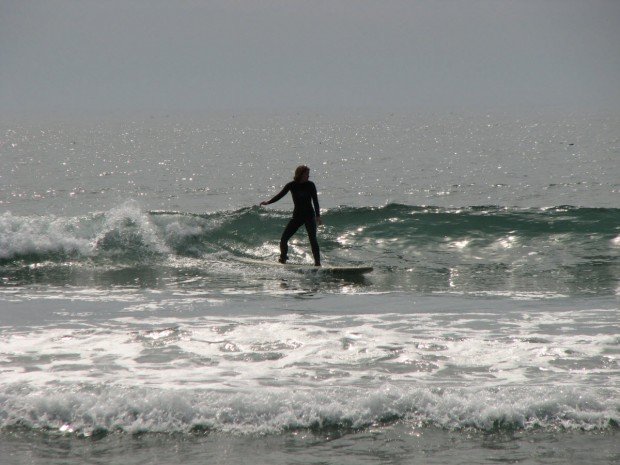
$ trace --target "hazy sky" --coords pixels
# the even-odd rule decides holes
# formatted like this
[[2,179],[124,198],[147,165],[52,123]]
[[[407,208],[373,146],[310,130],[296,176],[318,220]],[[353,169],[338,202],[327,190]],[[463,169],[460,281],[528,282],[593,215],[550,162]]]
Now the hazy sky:
[[149,113],[170,114],[275,110],[282,111],[316,109],[353,111],[359,107],[407,111],[555,107],[620,109],[620,0],[374,0],[285,0],[221,0],[0,0],[0,111],[3,119],[14,117]]

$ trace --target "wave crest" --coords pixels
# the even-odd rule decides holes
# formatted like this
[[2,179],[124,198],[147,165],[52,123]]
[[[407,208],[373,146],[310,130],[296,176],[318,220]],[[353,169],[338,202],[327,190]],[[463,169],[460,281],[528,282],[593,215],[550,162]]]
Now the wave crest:
[[[439,291],[485,292],[492,289],[539,293],[551,292],[558,295],[617,292],[619,247],[617,226],[620,222],[620,209],[588,208],[564,206],[542,209],[531,209],[484,206],[461,208],[426,207],[391,204],[382,207],[342,207],[326,210],[323,216],[325,226],[319,232],[320,247],[326,263],[372,263],[376,271],[374,277],[396,271],[398,275],[383,279],[386,286],[404,286]],[[291,212],[255,207],[201,214],[159,211],[143,211],[137,202],[129,201],[107,212],[67,218],[51,216],[17,216],[7,213],[0,216],[0,272],[45,263],[48,267],[63,263],[86,264],[96,273],[98,264],[105,267],[146,266],[165,270],[175,268],[187,258],[200,260],[199,268],[210,268],[209,263],[247,258],[276,261],[279,252],[278,241]],[[293,261],[310,261],[310,252],[305,235],[302,231],[292,239],[289,255]]]
[[387,385],[374,390],[346,388],[305,391],[220,392],[201,390],[172,391],[143,388],[103,387],[83,387],[78,391],[69,388],[37,391],[30,388],[12,386],[0,393],[0,424],[2,429],[21,428],[60,432],[88,436],[118,431],[124,433],[190,433],[206,431],[219,431],[240,434],[274,434],[292,430],[310,430],[318,432],[334,429],[353,430],[401,421],[422,427],[437,427],[449,430],[473,429],[482,431],[543,429],[554,428],[589,430],[615,429],[620,422],[620,404],[608,401],[619,397],[603,389],[563,389],[539,387],[535,388],[496,388],[492,390],[417,388],[394,385]]

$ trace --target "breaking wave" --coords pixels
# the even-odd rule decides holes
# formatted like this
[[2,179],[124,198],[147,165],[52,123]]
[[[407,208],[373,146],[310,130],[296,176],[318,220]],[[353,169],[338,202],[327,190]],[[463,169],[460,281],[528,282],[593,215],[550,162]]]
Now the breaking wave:
[[[325,227],[320,230],[321,251],[327,260],[340,263],[371,262],[379,272],[425,270],[429,273],[444,275],[469,276],[470,281],[490,279],[499,274],[515,279],[550,279],[577,292],[613,293],[620,274],[620,209],[563,206],[543,209],[531,209],[484,206],[454,209],[390,204],[383,207],[371,208],[338,207],[324,212]],[[26,267],[63,263],[112,266],[141,265],[157,267],[175,259],[224,260],[247,258],[276,259],[278,239],[289,213],[256,207],[202,214],[165,211],[143,211],[137,202],[129,201],[111,210],[78,217],[20,216],[7,212],[0,216],[0,274]],[[310,260],[306,237],[300,233],[294,238],[291,253],[294,260]]]
[[401,421],[421,427],[438,427],[450,430],[471,429],[485,431],[518,430],[557,428],[587,430],[616,429],[620,423],[618,397],[604,388],[581,389],[540,387],[499,388],[480,390],[452,388],[424,388],[387,384],[375,390],[350,388],[303,390],[268,390],[253,392],[222,392],[203,390],[172,391],[144,388],[130,388],[110,386],[90,386],[42,390],[21,386],[4,387],[0,395],[0,425],[3,430],[21,428],[86,436],[103,435],[113,432],[130,433],[201,433],[213,431],[241,434],[275,434],[293,430],[310,430],[318,432],[335,429],[354,430]]

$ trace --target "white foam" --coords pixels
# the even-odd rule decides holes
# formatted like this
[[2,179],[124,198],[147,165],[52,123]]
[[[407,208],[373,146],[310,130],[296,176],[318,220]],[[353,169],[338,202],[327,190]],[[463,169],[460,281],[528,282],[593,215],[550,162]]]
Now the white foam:
[[[70,328],[41,328],[18,332],[5,332],[0,339],[0,357],[4,357],[3,382],[42,386],[59,380],[58,370],[62,369],[62,382],[78,383],[86,378],[130,386],[153,384],[169,389],[207,385],[221,389],[255,389],[267,384],[305,386],[374,384],[386,381],[422,383],[429,386],[468,382],[487,387],[545,382],[544,373],[556,385],[587,385],[592,375],[612,383],[619,364],[611,351],[616,343],[605,334],[586,334],[570,331],[577,318],[589,318],[582,312],[572,312],[513,314],[458,314],[368,315],[349,317],[292,314],[273,317],[251,317],[149,318],[148,322],[142,318],[122,317],[94,326],[79,320]],[[136,302],[126,308],[132,312],[156,312],[167,306],[178,309],[182,302],[164,300],[158,303]],[[220,301],[204,298],[201,305],[220,305]],[[157,342],[147,334],[170,334]],[[191,297],[186,304],[189,308],[197,302]],[[597,310],[599,317],[605,319],[605,310]]]
[[18,424],[25,427],[50,429],[65,433],[89,436],[100,431],[185,433],[205,429],[243,434],[262,434],[302,428],[327,429],[335,427],[360,428],[398,419],[402,421],[451,429],[474,428],[484,430],[557,427],[581,429],[603,429],[620,420],[618,413],[620,405],[616,391],[599,389],[556,389],[552,387],[481,389],[462,388],[434,389],[388,383],[375,388],[331,388],[309,389],[273,388],[259,390],[226,392],[202,389],[170,390],[94,385],[32,389],[17,385],[0,388],[0,428]]
[[[127,253],[126,247],[139,239],[141,245],[156,253],[167,254],[170,250],[162,238],[159,237],[158,230],[151,222],[148,214],[142,210],[137,201],[129,200],[119,206],[112,209],[104,214],[105,219],[101,230],[92,241],[95,247],[107,242],[110,237],[114,238],[113,241],[120,241],[119,245],[123,246],[120,252]],[[134,234],[134,230],[137,233],[138,237]]]
[[[159,237],[159,231],[151,222],[148,214],[142,211],[139,204],[135,201],[129,200],[105,213],[86,218],[64,218],[51,215],[33,216],[17,216],[8,211],[0,215],[0,258],[8,259],[29,254],[47,254],[51,253],[78,254],[86,257],[96,255],[98,246],[112,236],[122,245],[126,242],[140,240],[143,246],[157,253],[169,253],[170,251],[163,239]],[[175,235],[172,226],[167,235]],[[191,235],[192,231],[184,231]]]
[[84,255],[90,255],[93,250],[88,237],[80,237],[77,226],[77,221],[60,218],[53,216],[17,216],[5,211],[0,217],[0,258],[9,259],[16,256],[32,254],[59,253],[78,253]]

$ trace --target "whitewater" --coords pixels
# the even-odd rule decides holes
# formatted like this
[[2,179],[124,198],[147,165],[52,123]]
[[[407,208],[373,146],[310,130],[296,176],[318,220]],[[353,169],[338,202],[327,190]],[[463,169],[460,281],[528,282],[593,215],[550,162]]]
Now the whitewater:
[[[617,437],[620,420],[620,311],[619,119],[608,115],[446,116],[378,115],[372,118],[254,116],[190,121],[165,120],[22,124],[0,128],[0,453],[1,463],[247,463],[249,456],[255,463],[616,463],[620,457]],[[319,238],[324,264],[372,264],[374,272],[363,276],[337,276],[252,265],[247,259],[277,261],[279,236],[292,211],[290,198],[268,209],[257,206],[289,181],[297,164],[310,165],[324,216]],[[291,242],[291,260],[312,263],[307,236],[301,230]]]

